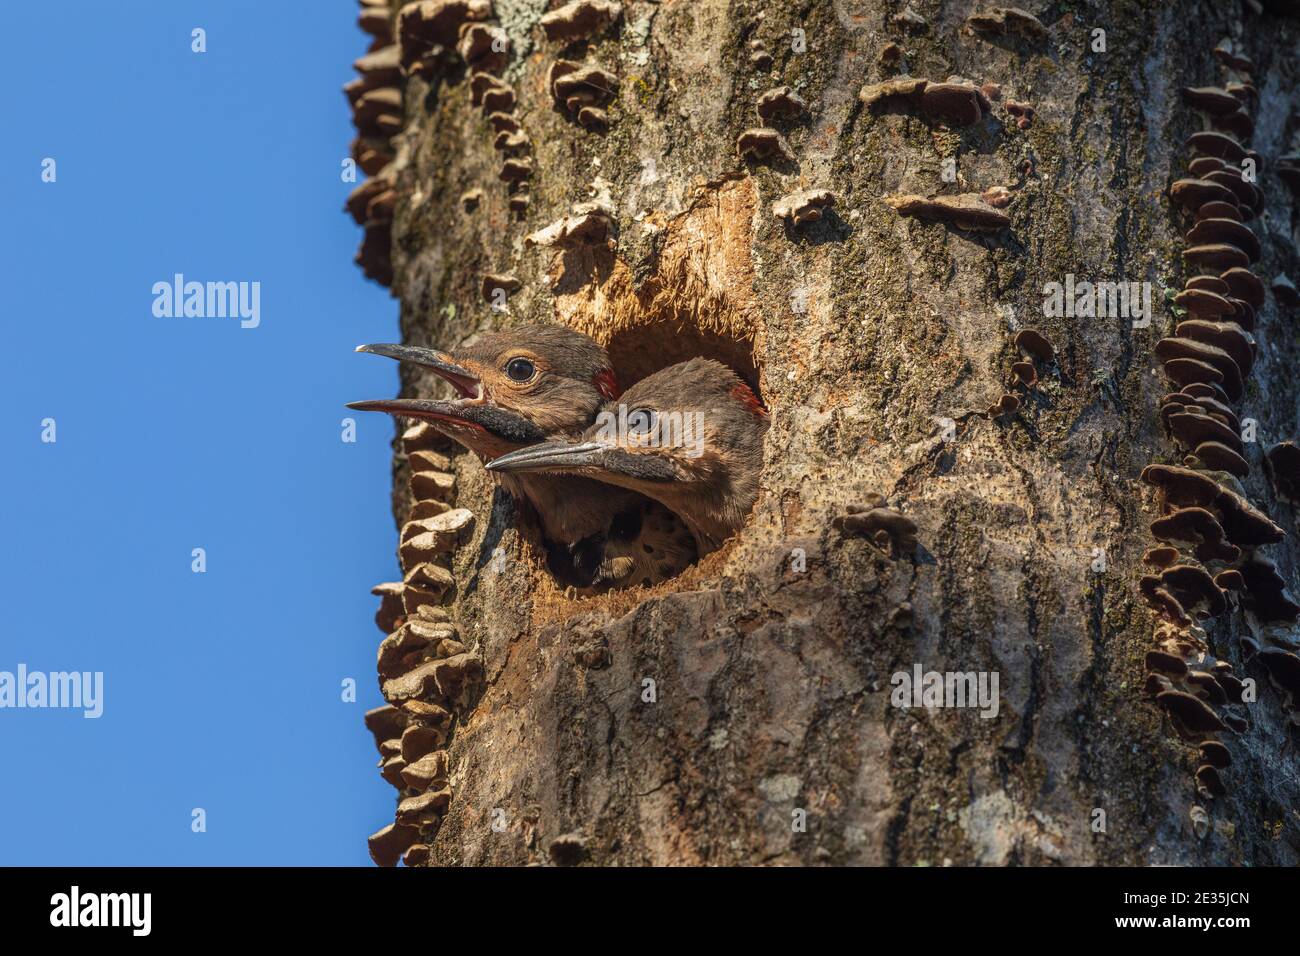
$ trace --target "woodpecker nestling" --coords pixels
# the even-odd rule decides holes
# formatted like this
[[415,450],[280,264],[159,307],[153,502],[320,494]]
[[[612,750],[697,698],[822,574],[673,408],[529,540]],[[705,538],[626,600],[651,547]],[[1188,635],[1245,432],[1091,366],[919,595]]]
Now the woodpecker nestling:
[[658,501],[688,524],[701,555],[717,549],[722,542],[741,527],[757,496],[763,441],[768,425],[767,414],[751,389],[730,369],[715,361],[699,358],[667,368],[640,381],[616,401],[609,402],[578,441],[547,441],[493,459],[486,467],[496,473],[555,473],[586,476],[639,492]]
[[[488,463],[499,456],[547,440],[577,438],[594,419],[602,403],[619,394],[606,351],[591,338],[561,326],[528,326],[480,336],[474,344],[451,353],[403,345],[363,345],[356,349],[425,367],[452,385],[458,394],[453,400],[399,399],[352,402],[347,407],[425,420]],[[694,543],[679,521],[651,500],[597,481],[567,475],[523,474],[497,476],[515,499],[527,502],[537,515],[550,548],[548,557],[552,572],[566,584],[598,590],[611,585],[651,584],[678,573],[696,559]]]

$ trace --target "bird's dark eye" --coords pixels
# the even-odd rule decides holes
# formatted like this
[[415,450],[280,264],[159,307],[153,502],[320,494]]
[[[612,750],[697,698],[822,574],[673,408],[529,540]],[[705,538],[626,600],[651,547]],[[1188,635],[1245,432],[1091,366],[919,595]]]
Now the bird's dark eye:
[[643,408],[639,408],[630,412],[627,417],[627,431],[630,436],[642,437],[651,434],[656,426],[657,416],[653,410]]
[[505,370],[508,377],[515,382],[525,382],[532,378],[535,373],[535,365],[526,358],[514,358],[507,363]]

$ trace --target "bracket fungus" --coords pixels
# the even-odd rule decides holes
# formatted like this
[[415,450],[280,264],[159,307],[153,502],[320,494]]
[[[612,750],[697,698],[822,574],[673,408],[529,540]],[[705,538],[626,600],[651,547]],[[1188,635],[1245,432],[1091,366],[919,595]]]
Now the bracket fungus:
[[1219,513],[1223,529],[1231,542],[1242,547],[1255,547],[1281,542],[1285,536],[1285,531],[1262,512],[1257,509],[1242,495],[1228,488],[1222,488],[1213,505]]
[[1005,105],[1007,111],[1016,121],[1017,128],[1023,130],[1027,129],[1032,125],[1036,112],[1031,104],[1008,99]]
[[1161,650],[1149,650],[1145,656],[1145,664],[1148,671],[1154,671],[1182,678],[1189,671],[1186,663],[1180,656]]
[[1225,731],[1227,727],[1216,712],[1206,703],[1192,694],[1176,690],[1167,690],[1156,695],[1156,701],[1170,716],[1175,728],[1183,738],[1199,742],[1208,733]]
[[1010,217],[1001,211],[986,204],[979,194],[943,195],[931,198],[910,194],[885,196],[883,200],[902,215],[951,223],[960,229],[977,231],[1002,229],[1010,225]]
[[1253,73],[1256,65],[1241,51],[1240,46],[1225,36],[1211,51],[1216,58],[1223,64],[1233,70],[1244,73]]
[[742,132],[737,141],[737,151],[740,159],[758,162],[773,160],[792,160],[792,153],[788,144],[778,131],[770,128],[751,128]]
[[1185,263],[1192,266],[1218,271],[1234,267],[1245,267],[1251,262],[1246,252],[1231,243],[1218,242],[1201,244],[1183,249],[1182,256]]
[[392,36],[392,25],[387,2],[367,3],[363,0],[357,19],[357,24],[360,29],[382,42],[391,42]]
[[445,790],[448,786],[448,759],[446,750],[433,750],[407,765],[401,772],[401,778],[407,788],[422,793],[431,790]]
[[415,0],[401,7],[397,15],[397,34],[401,52],[400,58],[403,67],[409,70],[423,61],[437,62],[453,49],[459,40],[461,26],[468,21],[483,21],[491,18],[493,11],[491,0]]
[[408,522],[402,529],[402,539],[399,549],[401,562],[404,567],[410,567],[434,559],[439,555],[454,550],[465,532],[473,523],[475,514],[467,509],[458,508],[430,518]]
[[[1227,352],[1213,345],[1193,339],[1175,336],[1164,338],[1157,342],[1154,348],[1155,355],[1165,363],[1166,374],[1181,387],[1194,382],[1203,382],[1207,380],[1205,372],[1198,365],[1211,368],[1215,374],[1207,378],[1216,384],[1220,384],[1230,400],[1235,401],[1241,397],[1244,385],[1240,369]],[[1188,360],[1199,364],[1185,365]]]
[[1220,183],[1200,178],[1185,178],[1174,181],[1170,187],[1170,197],[1190,212],[1194,212],[1210,202],[1225,203],[1236,209],[1236,196],[1230,189]]
[[1244,703],[1243,697],[1246,687],[1244,683],[1231,674],[1215,670],[1215,678],[1223,690],[1227,700],[1231,703]]
[[363,718],[366,728],[372,732],[377,747],[381,747],[384,741],[400,736],[408,722],[408,718],[399,710],[391,705],[385,704],[367,711]]
[[1027,328],[1019,331],[1012,342],[1017,349],[1037,362],[1047,365],[1055,363],[1055,351],[1049,340],[1036,330],[1031,328]]
[[369,223],[366,228],[360,245],[353,261],[362,269],[364,276],[385,286],[391,286],[393,279],[393,273],[391,261],[391,232],[388,223]]
[[481,290],[484,299],[489,302],[495,302],[501,292],[507,296],[522,288],[522,283],[517,277],[507,274],[485,274],[482,281]]
[[985,96],[974,84],[967,82],[950,82],[936,83],[930,82],[920,92],[920,107],[924,114],[954,128],[970,126],[980,122],[991,109],[991,105]]
[[575,0],[542,15],[539,22],[548,41],[566,43],[590,36],[618,21],[622,14],[622,8],[620,4],[611,0]]
[[870,110],[890,105],[905,105],[912,108],[919,107],[921,94],[929,83],[927,79],[908,76],[903,76],[873,84],[868,84],[861,89],[858,96],[859,101]]
[[986,410],[988,417],[993,419],[1012,414],[1017,411],[1021,403],[1019,397],[1011,393],[1004,393],[999,399]]
[[449,787],[437,790],[430,790],[418,795],[403,798],[398,804],[396,819],[397,825],[412,825],[417,826],[433,822],[443,816],[450,802],[451,793]]
[[980,198],[987,204],[992,207],[998,209],[1006,208],[1012,201],[1014,197],[1012,193],[1007,187],[996,185],[985,190],[980,194]]
[[[1209,276],[1198,276],[1189,281],[1186,287],[1174,296],[1174,304],[1187,310],[1192,317],[1217,321],[1224,316],[1232,316],[1235,312],[1235,307],[1226,294],[1229,290],[1226,283],[1220,279]],[[1197,285],[1192,284],[1195,279],[1209,279],[1217,284],[1214,291],[1203,284]]]
[[963,128],[980,122],[991,110],[991,104],[986,94],[972,83],[956,78],[943,82],[934,82],[924,78],[904,76],[865,86],[859,92],[859,101],[872,112],[878,112],[888,108],[919,112],[926,117],[954,128]]
[[511,46],[509,36],[500,28],[480,23],[468,22],[461,25],[457,51],[461,57],[472,70],[499,73],[505,68],[509,61]]
[[381,47],[364,55],[353,62],[353,67],[364,82],[372,84],[372,87],[398,85],[402,80],[400,56],[400,48],[394,44]]
[[1247,151],[1235,137],[1227,133],[1213,130],[1203,130],[1192,134],[1187,141],[1187,145],[1203,154],[1235,162],[1239,162],[1247,157]]
[[525,182],[531,178],[533,171],[533,163],[531,157],[510,157],[504,161],[499,174],[501,180],[516,186]]
[[565,248],[606,244],[612,239],[614,222],[612,212],[607,205],[598,200],[574,205],[572,212],[546,227],[527,236],[525,240],[526,244],[547,247],[554,246]]
[[442,719],[433,721],[426,712],[418,721],[413,721],[404,731],[400,740],[400,751],[402,758],[408,765],[413,763],[445,744],[450,727],[451,715],[449,711],[435,705],[435,709]]
[[1224,161],[1216,157],[1204,156],[1196,156],[1188,162],[1187,168],[1189,173],[1196,177],[1202,177],[1207,174],[1225,169],[1227,165]]
[[1188,232],[1185,237],[1189,243],[1208,245],[1226,244],[1235,247],[1245,254],[1249,262],[1258,261],[1262,251],[1258,239],[1248,226],[1231,218],[1206,218],[1198,220]]
[[377,628],[386,634],[398,627],[405,615],[405,610],[402,604],[401,597],[402,586],[401,582],[386,582],[375,585],[371,590],[371,594],[380,597],[380,604],[375,615],[375,620]]
[[371,858],[379,867],[394,867],[403,854],[419,839],[419,828],[411,826],[393,823],[372,834],[368,839],[368,847]]
[[1191,290],[1203,290],[1226,296],[1232,291],[1229,285],[1223,278],[1203,274],[1187,278],[1184,289]]
[[1178,599],[1167,589],[1161,586],[1160,578],[1154,575],[1143,575],[1139,580],[1139,593],[1150,608],[1158,613],[1163,620],[1180,627],[1186,627],[1192,624],[1192,619]]
[[504,153],[509,157],[516,157],[528,152],[531,145],[531,141],[527,134],[522,131],[511,132],[503,130],[494,136],[493,145],[494,149]]
[[1212,674],[1201,671],[1192,671],[1187,675],[1184,682],[1193,694],[1213,705],[1222,706],[1227,704],[1227,697],[1219,683]]
[[1226,541],[1223,529],[1216,517],[1208,510],[1198,506],[1179,509],[1152,522],[1150,529],[1154,537],[1162,541],[1193,550],[1199,561],[1218,560],[1230,561],[1239,556],[1239,549]]
[[1227,792],[1217,769],[1209,763],[1198,767],[1195,775],[1199,790],[1205,795],[1211,797],[1224,797]]
[[1262,309],[1264,302],[1264,288],[1262,280],[1246,267],[1232,267],[1221,273],[1219,278],[1226,283],[1232,296],[1246,303],[1254,309]]
[[[371,216],[369,214],[371,202],[393,192],[391,181],[385,177],[377,176],[365,180],[351,191],[344,206],[358,225],[364,225]],[[387,218],[391,218],[391,209]]]
[[1037,383],[1038,379],[1036,367],[1032,361],[1021,360],[1013,363],[1011,367],[1012,372],[1018,382],[1028,388],[1034,387]]
[[445,594],[453,588],[455,582],[451,572],[439,565],[432,562],[425,562],[410,569],[406,574],[403,581],[402,599],[404,608],[408,616],[419,613],[423,607],[440,605]]
[[1180,553],[1177,548],[1169,545],[1159,545],[1146,550],[1142,557],[1143,562],[1156,568],[1164,568],[1178,560]]
[[588,130],[594,132],[602,133],[607,131],[609,126],[609,118],[606,110],[592,106],[583,106],[578,110],[577,119],[579,125]]
[[581,64],[560,60],[553,64],[548,76],[548,85],[557,104],[563,107],[569,114],[574,115],[583,107],[604,107],[614,98],[618,89],[618,80],[615,75],[598,66]]
[[1180,412],[1167,416],[1166,421],[1170,431],[1177,440],[1189,449],[1194,449],[1203,442],[1214,441],[1232,448],[1239,453],[1244,452],[1244,447],[1236,432],[1217,419],[1205,414],[1201,414],[1184,409]]
[[1243,457],[1228,446],[1216,441],[1208,441],[1200,444],[1193,450],[1192,457],[1201,465],[1212,470],[1225,471],[1238,477],[1247,477],[1249,473],[1249,465]]
[[1201,742],[1199,746],[1201,757],[1207,764],[1220,769],[1227,768],[1231,763],[1231,757],[1228,748],[1221,741],[1210,739]]
[[774,202],[772,208],[773,214],[777,219],[790,220],[796,226],[820,220],[824,214],[824,210],[834,205],[837,198],[833,192],[823,189],[801,190],[790,194]]
[[1211,617],[1219,615],[1228,609],[1224,594],[1207,571],[1202,567],[1190,564],[1178,564],[1163,571],[1160,575],[1160,580],[1165,588],[1172,594],[1187,611],[1198,616]]
[[755,108],[763,124],[771,126],[774,121],[795,121],[807,112],[807,103],[788,86],[782,86],[768,90],[759,97]]
[[1241,106],[1241,101],[1222,87],[1187,87],[1182,90],[1183,100],[1194,108],[1212,115],[1221,115],[1237,111]]
[[1024,9],[1016,7],[995,7],[969,15],[966,21],[976,31],[999,35],[1018,35],[1034,41],[1045,40],[1048,36],[1048,30],[1039,19]]

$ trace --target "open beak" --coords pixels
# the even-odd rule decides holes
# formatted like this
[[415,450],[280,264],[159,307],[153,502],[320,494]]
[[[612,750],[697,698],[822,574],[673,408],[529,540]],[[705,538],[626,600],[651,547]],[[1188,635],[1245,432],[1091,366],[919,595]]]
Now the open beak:
[[546,437],[531,421],[524,417],[489,402],[483,403],[397,398],[399,399],[371,400],[349,403],[345,407],[361,411],[375,411],[435,422],[451,428],[488,433],[495,438],[510,445],[529,445]]
[[457,391],[461,399],[480,403],[484,399],[484,392],[481,381],[474,373],[453,362],[448,354],[435,350],[396,344],[364,344],[356,347],[356,351],[379,355],[426,368],[450,383]]
[[571,443],[560,441],[553,441],[529,446],[496,458],[485,466],[490,470],[501,472],[526,472],[568,470],[586,468],[601,469],[609,447],[595,442]]
[[346,408],[361,411],[374,411],[418,419],[450,422],[464,424],[474,424],[467,419],[465,406],[455,402],[420,399],[398,399],[370,400],[347,403]]
[[439,423],[453,430],[472,432],[486,432],[506,443],[521,445],[542,440],[545,436],[532,422],[520,415],[498,406],[488,397],[478,376],[455,362],[445,353],[435,350],[395,344],[369,344],[358,346],[356,351],[380,355],[427,368],[451,384],[459,395],[452,401],[423,399],[386,399],[348,403],[347,408],[362,411],[376,411]]

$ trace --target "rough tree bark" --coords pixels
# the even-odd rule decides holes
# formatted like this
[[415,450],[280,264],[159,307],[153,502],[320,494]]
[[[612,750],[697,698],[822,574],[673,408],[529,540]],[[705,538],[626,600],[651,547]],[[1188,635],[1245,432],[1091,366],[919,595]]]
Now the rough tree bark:
[[[421,435],[422,467],[455,475],[427,493],[476,516],[459,545],[440,560],[453,577],[441,604],[465,651],[415,690],[388,687],[395,704],[411,692],[455,714],[431,791],[409,787],[397,743],[383,751],[405,809],[398,828],[372,841],[378,859],[439,864],[1295,864],[1300,853],[1300,782],[1285,691],[1243,655],[1243,636],[1286,648],[1295,628],[1267,627],[1238,607],[1204,624],[1210,653],[1259,685],[1245,733],[1221,735],[1232,753],[1220,798],[1197,791],[1197,753],[1143,689],[1158,619],[1137,590],[1161,496],[1138,478],[1146,464],[1181,460],[1157,413],[1168,386],[1152,347],[1177,321],[1164,292],[1183,288],[1186,215],[1169,201],[1169,184],[1186,175],[1187,137],[1205,124],[1180,91],[1225,82],[1212,48],[1228,36],[1257,64],[1254,148],[1261,156],[1260,276],[1297,275],[1294,198],[1274,168],[1300,129],[1294,110],[1300,30],[1292,12],[1226,3],[1034,3],[1048,36],[968,25],[988,3],[861,0],[631,0],[586,39],[548,41],[538,23],[547,0],[496,0],[482,38],[509,37],[500,75],[514,95],[489,98],[488,108],[511,113],[529,142],[500,151],[462,55],[421,42],[402,77],[401,130],[366,163],[378,176],[361,263],[399,298],[404,342],[450,347],[483,330],[530,321],[567,323],[607,343],[624,383],[698,353],[723,359],[753,380],[771,414],[760,500],[745,531],[676,580],[654,588],[576,599],[550,580],[538,555],[535,523],[495,487],[477,458]],[[1297,519],[1265,478],[1262,451],[1297,432],[1296,312],[1270,293],[1258,319],[1259,356],[1238,413],[1259,421],[1246,492],[1289,536],[1265,551],[1295,580]],[[1067,278],[1153,283],[1155,316],[1148,329],[1126,319],[1044,317],[1044,286]],[[998,673],[1000,711],[891,707],[892,674],[922,670]],[[864,106],[861,89],[899,75],[1001,86],[971,125],[920,107],[915,97]],[[884,198],[982,193],[1006,187],[1010,226],[986,231],[904,214]],[[840,530],[833,520],[875,493],[917,525],[915,554]],[[1010,415],[986,412],[1008,388],[1016,331],[1033,327],[1056,347]],[[569,106],[603,108],[607,120],[557,104],[551,68],[559,59],[601,66],[617,85]],[[594,199],[611,213],[608,242],[532,243],[526,238]],[[801,189],[833,192],[831,212],[800,226],[774,216],[772,204]],[[783,134],[790,157],[740,157],[740,134],[769,124]],[[755,110],[763,93],[784,85],[807,105],[801,116],[764,122]],[[408,448],[396,442],[394,503],[400,529],[412,511]],[[379,616],[386,631],[419,613],[394,585]],[[398,736],[415,719],[387,710],[369,719],[379,741]],[[382,48],[399,15],[396,4],[366,4]],[[437,380],[405,371],[404,395],[442,394]],[[498,286],[510,293],[503,311],[487,300]],[[1020,124],[1009,102],[1033,108]]]

